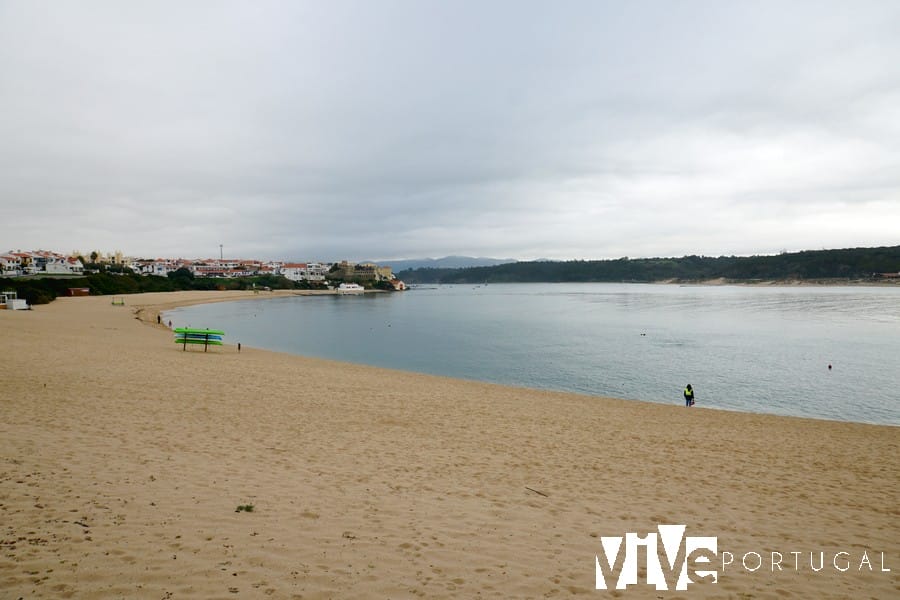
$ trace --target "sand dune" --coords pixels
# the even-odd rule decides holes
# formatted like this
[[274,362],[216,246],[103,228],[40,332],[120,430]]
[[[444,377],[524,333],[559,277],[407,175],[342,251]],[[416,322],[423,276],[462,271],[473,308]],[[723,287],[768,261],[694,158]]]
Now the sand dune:
[[[248,296],[228,291],[126,296],[126,307],[112,306],[108,297],[64,298],[29,312],[0,311],[0,339],[3,349],[0,403],[0,598],[562,598],[573,597],[894,598],[900,596],[899,428],[725,412],[512,388],[291,356],[245,347],[183,352],[156,320],[157,311],[177,305]],[[737,567],[720,570],[718,584],[692,584],[686,592],[662,592],[643,586],[622,591],[595,591],[595,560],[602,536],[651,531],[666,523],[687,525],[687,535],[718,536],[718,548],[737,555]],[[754,551],[769,561],[772,551],[787,555],[782,569],[741,570],[741,555]],[[826,569],[810,570],[809,552],[826,552]],[[847,552],[851,567],[843,573],[831,564],[837,552]],[[791,551],[806,553],[795,571]],[[864,551],[873,567],[856,568]]]

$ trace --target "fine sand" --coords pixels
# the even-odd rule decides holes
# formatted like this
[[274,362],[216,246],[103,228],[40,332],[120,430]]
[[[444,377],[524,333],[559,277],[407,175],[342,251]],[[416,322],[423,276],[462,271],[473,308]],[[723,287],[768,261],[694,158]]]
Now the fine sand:
[[[372,368],[231,346],[183,352],[166,328],[155,323],[158,310],[178,305],[249,296],[227,291],[125,296],[126,306],[112,306],[109,297],[63,298],[30,311],[0,311],[0,598],[569,598],[900,598],[900,428],[748,414],[629,401],[521,389]],[[687,536],[718,536],[718,550],[735,554],[735,564],[720,570],[718,584],[692,584],[686,592],[657,591],[644,586],[621,591],[595,591],[595,556],[602,556],[600,537],[655,531],[658,524],[687,524]],[[810,553],[826,552],[823,571],[810,569]],[[772,551],[784,555],[780,570],[771,566]]]

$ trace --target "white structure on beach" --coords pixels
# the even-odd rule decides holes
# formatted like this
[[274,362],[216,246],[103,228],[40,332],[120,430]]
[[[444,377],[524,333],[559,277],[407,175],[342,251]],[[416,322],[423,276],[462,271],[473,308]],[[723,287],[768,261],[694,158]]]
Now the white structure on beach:
[[26,300],[17,298],[17,293],[14,291],[7,291],[3,292],[0,292],[0,309],[19,310],[27,310],[28,306]]

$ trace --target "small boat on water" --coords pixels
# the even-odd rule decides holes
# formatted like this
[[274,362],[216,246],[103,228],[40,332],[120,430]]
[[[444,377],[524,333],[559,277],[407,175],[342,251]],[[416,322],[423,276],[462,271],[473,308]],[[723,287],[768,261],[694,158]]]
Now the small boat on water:
[[364,292],[364,288],[360,285],[355,283],[341,283],[336,290],[338,294],[359,294]]

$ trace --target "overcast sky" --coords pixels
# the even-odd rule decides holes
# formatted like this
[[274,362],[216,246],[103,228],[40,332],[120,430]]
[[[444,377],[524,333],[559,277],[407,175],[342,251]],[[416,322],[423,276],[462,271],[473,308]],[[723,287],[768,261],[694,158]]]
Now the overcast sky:
[[450,255],[561,259],[774,253],[793,250],[900,244],[900,2],[599,1],[579,2],[468,1],[162,2],[0,0],[0,249],[121,250],[133,256],[216,257],[223,243],[226,256],[306,260],[419,258]]

